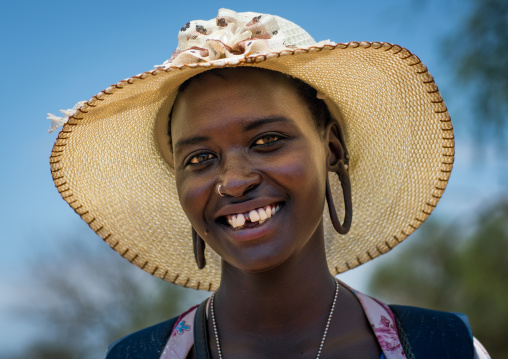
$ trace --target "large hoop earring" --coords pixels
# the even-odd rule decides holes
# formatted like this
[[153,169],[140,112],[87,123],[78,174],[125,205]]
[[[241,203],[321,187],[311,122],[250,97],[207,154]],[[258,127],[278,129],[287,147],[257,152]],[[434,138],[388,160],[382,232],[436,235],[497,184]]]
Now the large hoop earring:
[[204,268],[206,264],[205,253],[204,255],[205,248],[206,246],[204,241],[197,233],[193,227],[192,226],[191,232],[192,230],[193,247],[194,255],[197,266],[200,270]]
[[327,175],[326,184],[326,200],[327,200],[330,218],[335,229],[339,234],[345,234],[349,232],[351,226],[353,213],[352,210],[352,204],[351,187],[349,175],[347,169],[345,165],[342,161],[339,161],[339,169],[337,172],[342,188],[345,208],[345,212],[344,221],[342,225],[339,219],[335,208],[328,178]]

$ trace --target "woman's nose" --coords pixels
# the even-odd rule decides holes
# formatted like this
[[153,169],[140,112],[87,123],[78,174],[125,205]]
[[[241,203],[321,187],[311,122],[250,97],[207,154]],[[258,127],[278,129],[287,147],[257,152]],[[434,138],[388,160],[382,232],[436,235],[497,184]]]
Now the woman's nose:
[[262,177],[260,173],[252,168],[247,160],[241,156],[235,156],[236,158],[230,158],[225,164],[222,176],[217,185],[219,194],[225,196],[239,197],[256,188],[261,182]]

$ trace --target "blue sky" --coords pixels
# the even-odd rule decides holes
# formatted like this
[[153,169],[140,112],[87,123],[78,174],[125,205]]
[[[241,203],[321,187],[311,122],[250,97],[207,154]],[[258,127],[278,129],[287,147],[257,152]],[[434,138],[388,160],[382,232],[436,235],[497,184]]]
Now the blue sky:
[[[120,80],[150,69],[170,56],[177,43],[176,35],[179,28],[189,20],[200,18],[209,19],[216,16],[217,6],[205,1],[199,7],[182,1],[176,7],[173,1],[92,1],[83,2],[69,1],[31,1],[1,2],[0,12],[5,15],[1,23],[2,42],[0,96],[2,103],[2,164],[0,214],[2,229],[0,236],[4,252],[0,267],[11,262],[16,263],[26,250],[44,250],[46,244],[42,237],[49,237],[65,228],[73,228],[80,220],[60,197],[52,184],[48,162],[49,153],[57,133],[48,134],[50,123],[45,113],[58,113],[59,109],[71,108],[76,102],[88,99],[106,87]],[[252,10],[278,14],[295,22],[305,28],[316,40],[329,39],[337,42],[358,41],[383,41],[397,43],[416,53],[430,69],[440,85],[441,78],[447,77],[440,63],[439,42],[441,34],[449,31],[450,21],[435,0],[422,7],[415,1],[332,1],[316,0],[304,2],[294,1],[290,2],[258,1],[254,9],[247,5],[238,6],[238,1],[223,1],[220,6],[242,11]]]
[[[150,69],[168,58],[176,46],[178,29],[189,20],[215,18],[219,6],[239,11],[253,11],[280,15],[302,26],[317,40],[331,39],[336,42],[361,41],[385,41],[402,45],[420,57],[435,77],[451,113],[458,140],[456,166],[448,189],[434,215],[453,218],[470,213],[484,200],[490,201],[504,191],[500,183],[506,178],[507,165],[487,152],[479,171],[473,170],[479,166],[473,161],[475,149],[465,134],[467,130],[461,117],[465,116],[460,88],[449,73],[450,68],[443,65],[442,39],[458,25],[464,10],[462,1],[367,0],[345,1],[320,0],[283,2],[260,0],[256,2],[167,1],[159,0],[131,1],[1,1],[0,8],[1,20],[0,90],[2,134],[1,139],[0,213],[2,256],[0,260],[0,282],[26,266],[29,259],[48,253],[56,247],[61,233],[90,230],[60,197],[53,185],[49,169],[49,156],[56,134],[48,134],[50,123],[45,113],[57,113],[59,109],[71,108],[78,101],[88,99],[106,87],[120,80]],[[370,269],[366,266],[348,277],[362,285]],[[0,283],[3,292],[8,287]],[[0,302],[0,316],[3,309]]]

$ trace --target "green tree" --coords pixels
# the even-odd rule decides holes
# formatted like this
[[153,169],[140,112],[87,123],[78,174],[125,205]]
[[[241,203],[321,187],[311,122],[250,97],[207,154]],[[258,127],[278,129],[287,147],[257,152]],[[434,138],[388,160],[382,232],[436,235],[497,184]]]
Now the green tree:
[[[422,226],[401,250],[395,260],[381,266],[372,278],[370,284],[370,291],[390,303],[406,304],[440,310],[464,312],[468,315],[475,335],[485,346],[493,358],[508,358],[508,344],[506,340],[506,329],[508,325],[508,287],[507,283],[508,273],[508,201],[504,201],[484,211],[474,224],[465,220],[447,227],[435,221]],[[475,227],[469,236],[464,236],[464,227]]]
[[506,139],[504,130],[508,122],[508,0],[468,0],[462,4],[470,9],[466,17],[445,41],[445,56],[459,83],[469,90],[458,96],[469,95],[468,100],[463,102],[468,107],[466,111],[470,111],[475,131],[475,136],[481,136],[484,140],[494,138],[501,140]]

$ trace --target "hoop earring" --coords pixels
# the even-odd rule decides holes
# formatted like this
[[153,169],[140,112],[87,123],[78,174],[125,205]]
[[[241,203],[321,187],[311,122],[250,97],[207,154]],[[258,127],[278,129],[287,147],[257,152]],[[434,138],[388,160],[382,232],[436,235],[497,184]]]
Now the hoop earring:
[[206,245],[202,238],[198,235],[194,228],[192,227],[191,232],[192,230],[193,247],[194,255],[197,266],[200,270],[204,268],[206,264],[205,254],[204,253]]
[[335,208],[328,178],[328,176],[326,180],[326,200],[327,200],[330,218],[335,229],[339,234],[345,234],[349,232],[351,226],[353,213],[352,208],[352,202],[351,187],[349,175],[346,166],[341,160],[339,163],[339,169],[337,173],[342,187],[344,200],[345,210],[344,222],[341,224],[339,219]]

